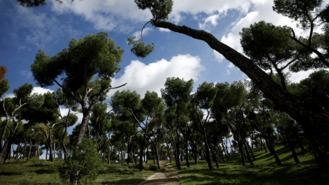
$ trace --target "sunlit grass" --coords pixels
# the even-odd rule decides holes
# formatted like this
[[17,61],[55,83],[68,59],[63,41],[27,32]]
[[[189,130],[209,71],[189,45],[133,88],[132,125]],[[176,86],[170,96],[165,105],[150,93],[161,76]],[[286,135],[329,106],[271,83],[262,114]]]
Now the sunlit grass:
[[283,163],[283,166],[277,166],[272,156],[263,151],[255,153],[256,157],[256,160],[253,165],[248,165],[244,167],[239,164],[239,156],[233,156],[230,162],[224,164],[220,164],[219,168],[209,171],[205,162],[201,162],[188,168],[184,166],[182,170],[179,173],[179,184],[189,185],[200,184],[238,185],[319,185],[328,184],[329,177],[326,171],[319,168],[314,164],[313,158],[309,153],[305,154],[299,154],[300,164],[295,164],[289,151],[279,146],[278,150],[279,156]]
[[[58,161],[53,162],[34,160],[32,161],[28,161],[12,162],[5,164],[0,165],[0,185],[39,185],[37,184],[49,185],[62,184],[57,169]],[[125,164],[104,164],[103,168],[100,172],[96,180],[92,184],[98,185],[107,184],[138,184],[154,173],[154,171],[147,170],[141,171],[133,167],[129,167]],[[145,165],[146,167],[149,165]]]

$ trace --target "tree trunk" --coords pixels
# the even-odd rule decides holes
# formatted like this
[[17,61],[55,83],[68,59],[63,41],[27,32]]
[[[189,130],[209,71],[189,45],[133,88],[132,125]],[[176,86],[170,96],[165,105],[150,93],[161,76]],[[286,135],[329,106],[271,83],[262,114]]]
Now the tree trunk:
[[219,167],[218,159],[216,153],[217,153],[214,147],[211,147],[210,151],[211,149],[212,158],[215,162],[216,168],[220,168]]
[[180,146],[179,141],[176,141],[175,144],[175,155],[174,153],[175,158],[176,168],[179,170],[181,170],[180,157],[180,147],[179,149]]
[[243,148],[242,143],[238,141],[238,145],[241,158],[241,162],[244,167],[245,165],[245,156]]
[[252,164],[253,166],[253,161],[249,152],[248,148],[247,147],[247,143],[245,143],[247,142],[243,143],[246,154],[246,156],[251,166]]
[[139,162],[139,169],[142,170],[144,169],[143,162],[144,151],[145,139],[145,135],[144,135],[141,141],[140,147]]
[[11,149],[11,147],[13,140],[12,138],[8,138],[8,140],[4,143],[3,148],[0,154],[0,161],[1,163],[5,163],[5,162],[7,159]]
[[31,159],[32,147],[33,147],[32,142],[32,140],[30,140],[29,144],[28,157],[26,158]]
[[211,156],[210,152],[210,148],[207,135],[204,126],[202,126],[202,130],[205,144],[205,156],[207,163],[209,171],[210,170],[212,170],[213,169]]
[[267,138],[265,139],[268,149],[275,159],[276,164],[280,166],[282,165],[281,161],[278,156],[278,155],[275,150],[274,147],[274,145],[271,139],[269,138]]
[[85,108],[82,108],[83,116],[80,127],[79,133],[77,138],[76,145],[77,146],[81,143],[86,133],[89,119],[89,109]]
[[246,140],[246,144],[245,142],[246,146],[246,148],[250,153],[252,160],[255,161],[256,159],[252,148]]
[[158,148],[155,142],[154,144],[153,142],[154,154],[156,160],[156,164],[158,168],[159,170],[160,168],[160,164],[159,155]]
[[193,142],[192,140],[192,148],[193,152],[194,164],[197,164],[198,160],[198,156],[197,145],[194,140]]
[[290,147],[291,147],[292,156],[296,164],[299,164],[300,162],[298,158],[297,154],[295,150],[295,147],[291,145]]
[[188,141],[186,138],[185,147],[185,154],[186,166],[189,167],[190,167],[189,159],[188,146]]
[[49,147],[49,161],[53,161],[53,147],[52,142],[51,131],[49,131],[48,145]]

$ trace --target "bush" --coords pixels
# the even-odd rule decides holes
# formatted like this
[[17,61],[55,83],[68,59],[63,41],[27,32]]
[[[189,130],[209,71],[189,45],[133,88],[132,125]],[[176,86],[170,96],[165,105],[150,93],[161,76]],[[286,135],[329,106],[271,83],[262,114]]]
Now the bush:
[[95,179],[98,174],[98,173],[101,168],[101,161],[98,154],[96,144],[92,140],[88,139],[84,139],[80,145],[74,150],[73,151],[72,155],[67,158],[59,167],[59,170],[60,176],[64,181],[64,182],[72,184],[81,184],[81,182],[85,182],[86,183],[91,180]]
[[149,170],[154,171],[158,171],[158,167],[155,165],[149,165]]

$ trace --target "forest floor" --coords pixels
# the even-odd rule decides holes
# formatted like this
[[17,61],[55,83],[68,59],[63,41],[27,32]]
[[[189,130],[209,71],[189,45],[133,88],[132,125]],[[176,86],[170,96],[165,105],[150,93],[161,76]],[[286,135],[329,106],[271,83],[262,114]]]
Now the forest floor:
[[274,158],[270,154],[263,151],[255,152],[256,159],[253,165],[247,164],[246,166],[242,166],[239,161],[240,157],[237,155],[233,156],[224,163],[220,163],[218,169],[214,164],[214,170],[209,171],[206,162],[200,162],[197,164],[192,164],[189,168],[185,166],[178,172],[179,180],[179,184],[186,185],[231,185],[306,185],[322,185],[329,184],[329,175],[328,170],[319,168],[315,163],[312,156],[308,153],[305,154],[299,153],[300,164],[295,164],[290,153],[287,149],[280,147],[277,151],[283,164],[280,166],[276,165]]
[[163,161],[161,165],[162,170],[160,172],[156,172],[156,173],[150,176],[143,182],[138,185],[177,185],[178,183],[179,178],[178,173],[174,166],[171,164]]
[[[208,170],[207,165],[204,161],[200,161],[196,164],[192,164],[188,168],[184,163],[179,171],[175,169],[174,162],[170,163],[163,161],[162,166],[162,170],[158,171],[145,170],[141,171],[131,166],[121,163],[114,163],[104,166],[97,178],[92,184],[101,185],[123,184],[128,185],[176,185],[180,184],[185,185],[196,185],[200,184],[207,185],[213,184],[224,185],[314,185],[322,185],[329,184],[329,175],[328,170],[320,169],[314,162],[313,157],[309,153],[303,154],[299,151],[300,164],[295,164],[289,151],[284,148],[280,147],[277,150],[282,161],[283,166],[277,166],[273,158],[270,154],[263,151],[255,152],[256,159],[253,166],[248,164],[245,166],[240,165],[239,155],[234,155],[227,159],[225,163],[220,163],[218,168],[214,167],[212,171]],[[54,162],[35,160],[28,161],[12,162],[0,165],[0,185],[58,185],[62,184],[57,171],[58,160]],[[150,162],[147,166],[148,167],[152,166]]]

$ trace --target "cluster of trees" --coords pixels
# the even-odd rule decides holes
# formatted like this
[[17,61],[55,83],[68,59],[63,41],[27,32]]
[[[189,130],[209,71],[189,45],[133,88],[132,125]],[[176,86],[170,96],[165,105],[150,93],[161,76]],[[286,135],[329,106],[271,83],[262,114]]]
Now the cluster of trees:
[[[298,84],[290,84],[287,78],[288,72],[312,69],[325,69],[329,67],[329,6],[319,8],[323,0],[306,0],[302,1],[274,0],[274,10],[295,20],[303,30],[308,32],[307,36],[297,35],[292,28],[285,26],[276,26],[262,21],[243,29],[241,33],[241,44],[246,56],[224,44],[208,32],[174,24],[167,20],[173,4],[172,0],[134,0],[139,8],[151,10],[153,17],[149,22],[156,27],[168,29],[205,42],[213,49],[220,53],[248,76],[253,83],[236,82],[232,84],[222,83],[214,84],[205,82],[198,87],[196,92],[192,92],[193,82],[175,78],[168,78],[161,92],[161,98],[156,92],[147,92],[143,98],[134,91],[118,91],[111,99],[112,110],[108,110],[108,106],[105,101],[108,91],[124,86],[111,87],[111,78],[117,72],[122,53],[121,49],[104,33],[88,36],[79,40],[72,40],[67,48],[52,57],[41,51],[37,55],[32,68],[33,75],[40,85],[47,86],[55,84],[59,86],[58,92],[41,95],[31,95],[32,86],[26,84],[14,91],[15,96],[1,99],[1,130],[0,160],[5,161],[10,155],[11,146],[15,146],[15,158],[27,158],[40,155],[40,146],[45,146],[49,152],[49,160],[52,160],[54,151],[61,152],[65,158],[79,156],[79,148],[82,142],[89,146],[90,142],[83,142],[84,138],[90,138],[95,141],[96,153],[104,160],[124,160],[128,163],[135,163],[141,170],[146,159],[153,158],[158,168],[160,159],[170,158],[175,160],[178,170],[183,159],[188,167],[192,158],[196,162],[200,159],[205,159],[210,170],[221,161],[225,161],[231,153],[240,153],[242,166],[248,163],[253,164],[254,156],[252,150],[265,147],[274,157],[277,164],[282,164],[274,148],[276,144],[284,144],[290,149],[295,162],[299,162],[296,150],[310,151],[321,165],[328,166],[329,112],[328,102],[329,82],[328,72],[321,70],[314,73]],[[129,39],[132,50],[137,56],[145,57],[152,51],[153,45],[144,44],[142,40]],[[5,69],[0,67],[0,96],[8,89],[8,82],[4,79]],[[74,128],[71,136],[67,132],[67,128],[75,123],[77,119],[73,111],[82,112],[82,122]],[[18,0],[23,6],[37,6],[43,4],[46,0]],[[58,110],[64,106],[70,111],[63,117]],[[322,32],[314,32],[319,26]]]
[[[217,83],[217,84],[205,82],[199,85],[196,91],[192,93],[193,85],[193,80],[186,81],[175,77],[167,79],[160,96],[155,92],[147,92],[142,99],[136,91],[117,91],[111,98],[112,109],[108,110],[108,105],[101,101],[94,104],[87,116],[86,132],[84,137],[92,139],[95,144],[94,149],[88,144],[90,150],[105,162],[120,161],[132,164],[142,170],[145,162],[150,159],[154,159],[154,166],[160,169],[160,160],[174,160],[179,170],[183,160],[188,167],[191,159],[195,164],[200,160],[205,160],[210,169],[229,159],[232,154],[239,153],[242,165],[252,164],[255,159],[254,150],[266,149],[273,156],[278,166],[282,164],[275,149],[275,145],[283,145],[290,150],[295,163],[299,163],[297,150],[303,152],[312,152],[312,143],[308,140],[302,127],[286,113],[278,110],[270,99],[265,98],[262,92],[251,82]],[[83,113],[83,109],[71,98],[67,97],[62,88],[55,92],[41,95],[31,94],[32,85],[25,84],[14,91],[15,96],[3,98],[1,102],[1,151],[1,159],[3,163],[8,157],[18,160],[28,159],[39,156],[46,150],[47,159],[51,161],[55,158],[62,159],[67,159],[76,154],[80,132],[82,124],[75,126],[72,133],[68,133],[67,128],[77,123],[77,117],[73,112],[78,111]],[[328,87],[329,73],[325,71],[318,71],[298,84],[286,84],[288,88],[297,95],[308,97],[311,102],[315,101],[319,102],[326,100],[325,96],[328,90],[322,87]],[[65,116],[61,115],[59,110],[64,107],[68,110]],[[38,64],[38,55],[34,65]],[[7,84],[3,76],[2,83]]]

